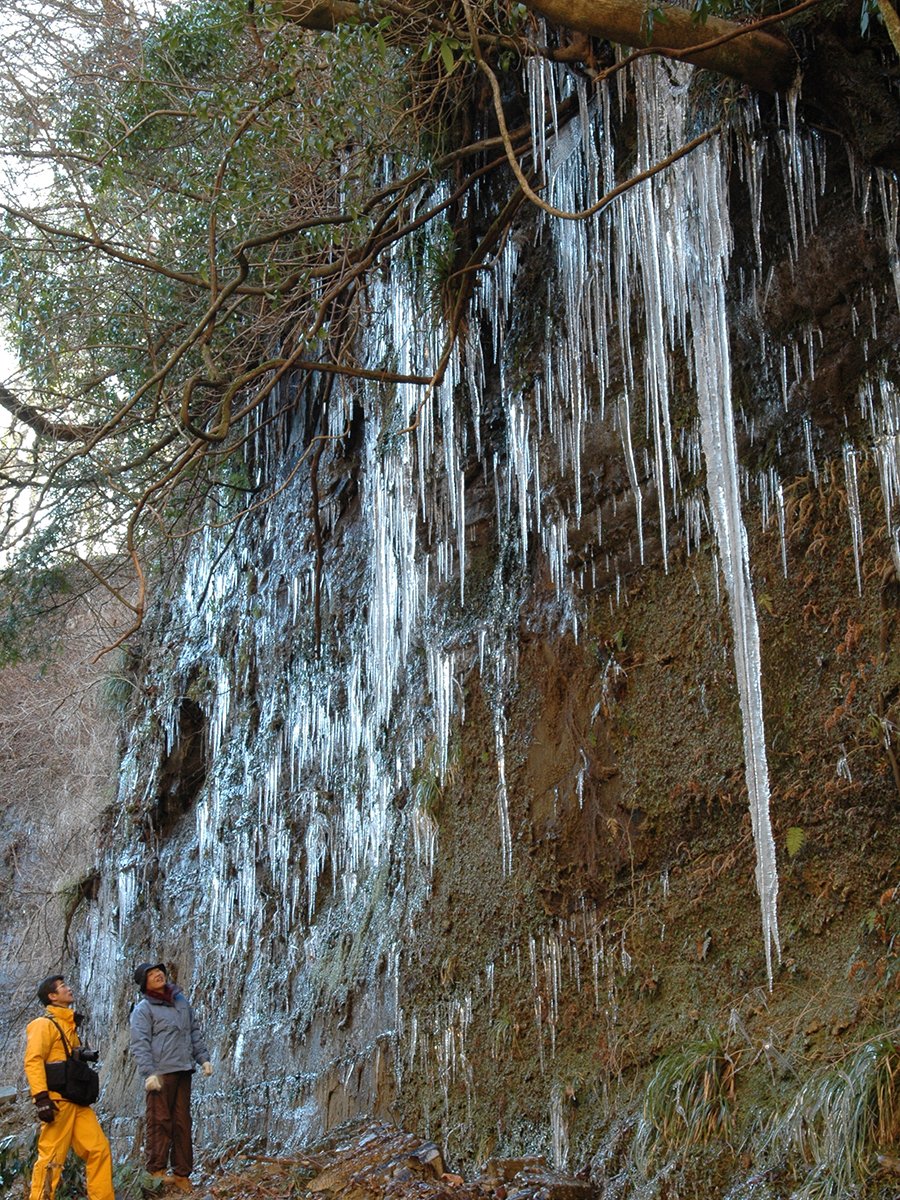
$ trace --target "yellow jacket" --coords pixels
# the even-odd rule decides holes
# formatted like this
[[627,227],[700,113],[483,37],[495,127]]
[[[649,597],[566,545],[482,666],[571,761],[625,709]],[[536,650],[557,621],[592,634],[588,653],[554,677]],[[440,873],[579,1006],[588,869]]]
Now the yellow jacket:
[[67,1007],[48,1005],[45,1010],[46,1016],[39,1017],[29,1023],[26,1030],[26,1047],[24,1061],[25,1074],[32,1096],[49,1090],[50,1097],[55,1100],[61,1100],[60,1094],[47,1088],[45,1065],[49,1062],[64,1062],[67,1056],[61,1036],[55,1025],[46,1017],[52,1017],[62,1030],[70,1051],[81,1044],[76,1031],[74,1011]]

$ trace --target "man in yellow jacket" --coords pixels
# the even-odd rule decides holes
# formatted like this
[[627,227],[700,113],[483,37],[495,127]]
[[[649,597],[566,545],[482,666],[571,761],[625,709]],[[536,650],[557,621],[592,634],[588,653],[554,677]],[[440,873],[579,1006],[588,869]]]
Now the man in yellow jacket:
[[32,1176],[30,1200],[53,1200],[65,1160],[70,1147],[86,1162],[87,1200],[114,1200],[110,1145],[91,1106],[70,1102],[48,1086],[46,1066],[52,1063],[64,1063],[68,1056],[64,1039],[69,1051],[80,1046],[73,1005],[73,991],[60,976],[50,976],[39,985],[38,997],[45,1006],[45,1014],[28,1023],[24,1063],[25,1073],[41,1126],[38,1141],[37,1159]]

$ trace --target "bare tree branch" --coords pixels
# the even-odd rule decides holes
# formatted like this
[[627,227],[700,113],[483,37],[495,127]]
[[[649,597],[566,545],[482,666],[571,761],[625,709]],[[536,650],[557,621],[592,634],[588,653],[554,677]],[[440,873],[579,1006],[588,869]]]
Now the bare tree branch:
[[41,436],[59,441],[72,443],[82,441],[90,436],[95,431],[92,426],[56,420],[51,416],[20,400],[4,386],[0,385],[0,405],[10,413],[15,419],[23,422]]

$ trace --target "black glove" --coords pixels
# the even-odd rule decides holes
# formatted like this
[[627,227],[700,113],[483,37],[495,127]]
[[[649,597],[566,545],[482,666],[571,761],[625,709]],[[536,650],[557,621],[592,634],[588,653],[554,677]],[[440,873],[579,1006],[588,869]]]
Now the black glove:
[[58,1111],[57,1106],[50,1097],[48,1091],[37,1093],[33,1098],[36,1112],[40,1121],[46,1123],[52,1123]]

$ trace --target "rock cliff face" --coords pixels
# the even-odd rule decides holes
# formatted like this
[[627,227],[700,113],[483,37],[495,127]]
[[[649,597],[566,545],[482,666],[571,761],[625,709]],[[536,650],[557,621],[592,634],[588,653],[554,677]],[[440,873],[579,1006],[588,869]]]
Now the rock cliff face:
[[[0,889],[2,908],[0,931],[0,1051],[3,1059],[2,1081],[14,1084],[20,1076],[23,1014],[29,1011],[37,982],[58,966],[62,953],[73,953],[72,921],[78,908],[97,899],[99,887],[98,831],[115,799],[120,735],[113,698],[119,680],[91,659],[109,639],[119,614],[104,596],[89,588],[84,601],[70,608],[62,598],[57,613],[49,614],[42,630],[45,654],[0,671],[0,778],[3,782],[0,809]],[[73,577],[73,586],[81,589],[87,581]]]
[[[787,1113],[814,1073],[896,1025],[897,834],[897,614],[898,276],[896,179],[855,170],[835,139],[795,127],[795,111],[760,113],[751,103],[736,135],[714,139],[599,217],[568,224],[525,215],[474,295],[467,339],[445,385],[433,395],[354,382],[325,395],[301,384],[247,445],[248,507],[224,509],[161,587],[156,608],[114,672],[128,681],[119,787],[68,923],[81,986],[106,1043],[104,1101],[121,1151],[131,1145],[140,1099],[125,1047],[133,962],[163,957],[196,1001],[215,1048],[216,1077],[198,1086],[199,1139],[208,1145],[290,1148],[360,1112],[393,1120],[437,1141],[449,1163],[544,1152],[557,1168],[581,1168],[606,1195],[697,1194],[764,1172],[782,1192],[800,1184],[806,1167]],[[697,393],[733,408],[761,675],[773,832],[780,867],[780,943],[768,988],[758,890],[768,886],[748,805],[747,708],[736,678],[734,581],[741,573],[741,524],[729,550],[704,487],[727,450],[701,431]],[[583,210],[616,178],[610,131],[625,129],[640,168],[688,139],[687,71],[645,65],[627,95],[580,105],[580,116],[546,148],[554,205]],[[372,290],[361,356],[402,369],[441,351],[418,272],[399,261]],[[311,412],[328,404],[331,440],[307,444]],[[549,104],[557,80],[534,76],[535,105]]]

